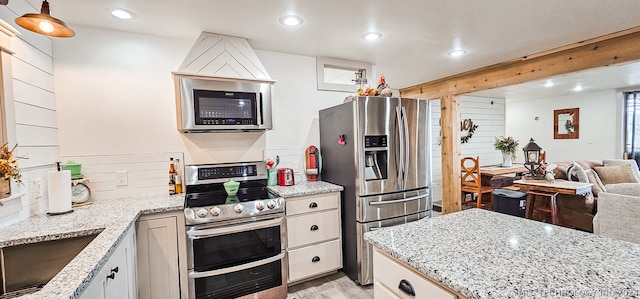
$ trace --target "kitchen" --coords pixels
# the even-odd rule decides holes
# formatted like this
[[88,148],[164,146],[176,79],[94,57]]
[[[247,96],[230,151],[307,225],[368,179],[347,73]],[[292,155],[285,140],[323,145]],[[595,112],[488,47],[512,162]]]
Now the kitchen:
[[[33,182],[40,178],[40,188],[46,195],[46,171],[50,170],[55,160],[75,159],[93,167],[98,174],[102,173],[102,180],[95,178],[94,196],[104,198],[141,195],[151,192],[163,192],[165,188],[166,156],[184,154],[182,161],[189,163],[262,160],[266,157],[282,156],[283,166],[293,167],[297,174],[302,173],[304,150],[309,144],[319,144],[317,111],[341,103],[348,92],[317,91],[316,86],[315,57],[260,50],[255,51],[273,79],[277,79],[276,92],[279,98],[273,109],[274,129],[263,134],[253,133],[214,135],[181,135],[175,128],[175,109],[173,83],[169,74],[177,69],[191,47],[200,30],[192,31],[188,40],[78,26],[74,26],[78,36],[68,39],[51,41],[35,34],[22,33],[20,37],[39,48],[32,54],[37,58],[19,56],[26,52],[16,50],[16,55],[23,58],[15,62],[16,66],[23,61],[31,61],[48,74],[45,89],[56,93],[45,98],[45,104],[32,105],[16,104],[16,131],[23,133],[33,127],[42,127],[36,134],[18,134],[8,140],[20,143],[19,153],[30,157],[20,163],[26,169],[25,178]],[[29,200],[25,205],[16,199],[7,204],[5,223],[46,210],[46,199],[30,189],[28,193]],[[12,1],[9,5],[10,11],[3,8],[1,18],[9,23],[18,15],[26,12],[27,8],[18,7],[22,1]],[[115,171],[129,171],[129,186],[116,186]],[[133,177],[137,166],[150,164],[155,174],[150,178],[141,173],[139,178]],[[418,76],[404,85],[391,85],[399,87],[425,81],[427,77]],[[53,65],[41,66],[42,53],[46,53]],[[20,78],[41,78],[35,74],[15,74]],[[385,69],[381,69],[393,84],[392,76]],[[104,164],[113,165],[105,171]],[[39,8],[38,2],[29,9]],[[64,20],[61,7],[59,17]],[[57,3],[52,3],[55,12]]]

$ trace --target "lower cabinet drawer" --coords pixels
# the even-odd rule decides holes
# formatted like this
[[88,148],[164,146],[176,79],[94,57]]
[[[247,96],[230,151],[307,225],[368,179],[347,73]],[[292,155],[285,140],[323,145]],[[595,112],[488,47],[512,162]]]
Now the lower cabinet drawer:
[[331,241],[312,246],[289,251],[288,255],[289,277],[289,282],[321,274],[330,271],[338,269],[341,267],[341,245],[340,240]]
[[340,234],[340,216],[337,209],[333,209],[333,210],[287,217],[287,242],[289,248],[293,248],[313,243],[325,241],[338,238]]
[[[400,298],[418,298],[441,299],[455,299],[458,297],[415,273],[413,271],[381,254],[378,250],[374,250],[373,258],[374,280],[392,292]],[[381,298],[387,298],[383,296]]]

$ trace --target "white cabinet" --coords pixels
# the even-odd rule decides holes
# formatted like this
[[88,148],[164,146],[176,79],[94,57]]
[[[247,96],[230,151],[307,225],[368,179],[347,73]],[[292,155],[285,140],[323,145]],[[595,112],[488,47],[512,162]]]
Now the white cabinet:
[[128,229],[123,238],[111,255],[107,261],[96,274],[90,283],[80,297],[82,299],[133,299],[137,298],[136,278],[135,245],[135,233],[133,229]]
[[183,211],[146,215],[142,216],[136,224],[137,240],[138,280],[139,290],[138,295],[140,299],[171,299],[188,298],[186,262],[186,250]]
[[393,292],[389,290],[383,285],[379,282],[375,281],[377,282],[374,282],[374,299],[400,299],[400,297],[396,296]]
[[374,298],[378,299],[383,298],[400,298],[404,299],[417,298],[442,299],[455,299],[459,298],[457,295],[425,277],[391,257],[381,252],[376,248],[373,254],[374,284]]
[[90,283],[80,296],[80,299],[105,299],[106,297],[107,281],[106,276],[109,275],[109,269],[107,264],[98,271]]
[[288,283],[294,283],[329,273],[338,269],[342,268],[342,250],[341,232],[340,193],[336,192],[326,194],[286,198],[286,205],[287,245],[289,273],[288,278]]

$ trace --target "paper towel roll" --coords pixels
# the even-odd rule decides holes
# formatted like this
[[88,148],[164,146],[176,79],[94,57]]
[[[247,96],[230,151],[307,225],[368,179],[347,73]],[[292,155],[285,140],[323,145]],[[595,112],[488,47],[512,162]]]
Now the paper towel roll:
[[68,170],[64,170],[60,171],[48,171],[48,203],[49,205],[48,214],[58,214],[68,212],[72,210],[71,203],[72,205],[71,196],[71,172]]

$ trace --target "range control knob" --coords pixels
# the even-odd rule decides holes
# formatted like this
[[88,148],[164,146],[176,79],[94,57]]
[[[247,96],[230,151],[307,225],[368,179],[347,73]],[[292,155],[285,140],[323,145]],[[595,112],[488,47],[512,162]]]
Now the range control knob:
[[233,208],[235,213],[239,214],[243,212],[243,206],[240,204],[238,204],[233,207],[235,208]]
[[202,208],[201,208],[199,209],[198,209],[196,213],[198,217],[203,218],[207,216],[208,212],[206,209]]
[[257,201],[255,205],[255,208],[260,211],[262,211],[264,208],[264,203],[261,201]]
[[221,212],[220,208],[216,207],[214,207],[210,209],[210,213],[214,216],[219,216]]
[[269,209],[273,209],[276,205],[276,202],[273,200],[269,200],[267,204],[267,206]]

